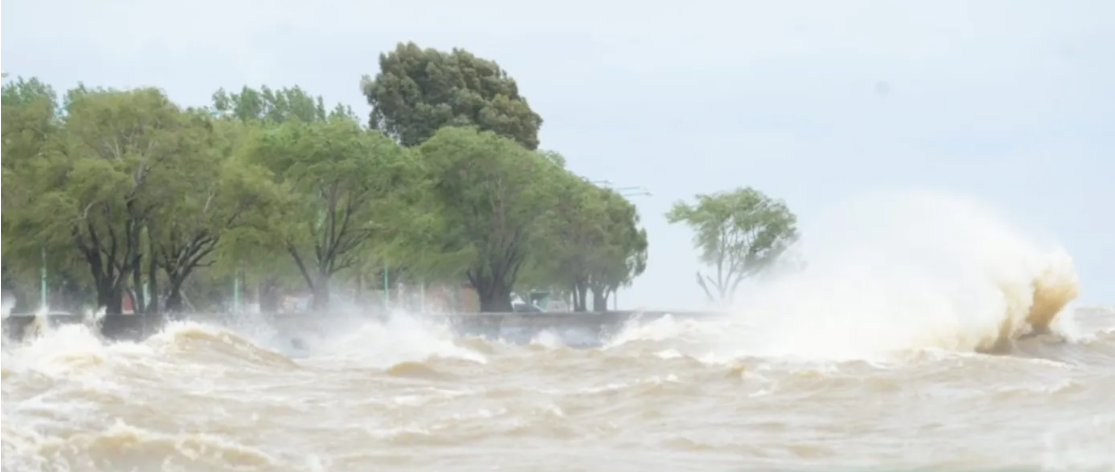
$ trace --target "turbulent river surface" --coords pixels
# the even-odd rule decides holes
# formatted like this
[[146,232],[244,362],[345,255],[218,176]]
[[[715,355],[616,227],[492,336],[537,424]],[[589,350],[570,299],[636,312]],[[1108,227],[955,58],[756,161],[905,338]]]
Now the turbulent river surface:
[[994,354],[935,348],[898,349],[871,356],[853,355],[844,346],[823,356],[749,352],[748,346],[766,344],[750,337],[747,324],[731,319],[698,321],[667,318],[631,325],[595,347],[567,347],[578,332],[541,331],[528,344],[453,335],[447,328],[398,314],[386,322],[355,322],[306,340],[305,349],[293,350],[285,336],[247,322],[232,328],[193,323],[176,324],[141,343],[105,343],[81,326],[65,326],[18,345],[5,339],[3,361],[3,471],[411,471],[490,470],[521,471],[909,470],[1115,470],[1115,310],[1079,309],[1063,315],[1058,333],[1017,340]]
[[604,340],[572,328],[520,332],[504,329],[478,336],[459,336],[442,324],[400,314],[384,320],[329,320],[294,349],[291,336],[245,317],[229,324],[178,323],[139,343],[105,343],[82,326],[62,327],[17,344],[6,339],[3,348],[2,455],[3,471],[547,471],[908,470],[1115,470],[1115,309],[1073,307],[1079,286],[1071,258],[1055,244],[1038,244],[978,204],[957,197],[918,193],[866,197],[839,207],[804,234],[825,235],[794,248],[808,264],[774,270],[724,318],[696,320],[667,317],[629,325]]

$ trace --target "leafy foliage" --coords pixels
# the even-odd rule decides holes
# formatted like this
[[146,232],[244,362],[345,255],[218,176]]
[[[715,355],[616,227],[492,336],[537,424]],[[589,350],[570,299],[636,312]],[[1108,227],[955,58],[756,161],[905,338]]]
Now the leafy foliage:
[[465,256],[458,259],[468,261],[461,269],[478,293],[483,311],[511,311],[510,292],[543,228],[541,221],[548,216],[548,210],[555,202],[555,194],[550,190],[548,174],[561,171],[550,161],[508,139],[489,132],[479,132],[473,129],[449,127],[441,130],[418,149],[431,178],[434,204],[442,223],[439,245],[444,251]]
[[684,223],[694,231],[693,244],[701,252],[700,261],[715,268],[714,276],[697,273],[697,281],[711,301],[730,303],[735,292],[741,282],[771,266],[797,237],[796,218],[783,202],[775,200],[752,188],[741,188],[733,191],[697,196],[694,205],[678,201],[666,215],[670,223]]
[[646,266],[647,242],[645,230],[639,228],[639,216],[634,206],[615,191],[598,187],[575,175],[569,174],[558,185],[559,201],[553,210],[553,216],[548,222],[546,246],[551,257],[544,261],[538,261],[534,276],[557,277],[546,282],[561,287],[571,295],[574,311],[588,311],[588,292],[593,293],[593,308],[597,311],[605,311],[608,296],[643,272]]
[[408,153],[382,134],[361,129],[356,122],[341,116],[326,121],[310,122],[286,122],[264,133],[251,153],[251,158],[271,171],[275,180],[289,195],[281,224],[271,229],[282,235],[284,245],[315,297],[315,303],[324,308],[329,298],[329,280],[338,272],[352,267],[376,236],[390,233],[390,227],[398,218],[401,206],[395,204],[395,194],[405,192],[414,173]]
[[496,62],[475,56],[462,48],[447,53],[431,49],[423,49],[412,42],[398,45],[394,51],[379,55],[380,72],[373,78],[364,76],[361,86],[372,108],[370,125],[385,132],[405,146],[415,146],[430,138],[442,127],[472,126],[513,139],[531,151],[539,147],[538,132],[543,119],[532,110],[519,92],[517,84]]
[[125,90],[79,86],[58,97],[50,87],[35,79],[14,79],[3,86],[3,237],[3,284],[14,289],[27,309],[42,267],[47,267],[53,292],[65,291],[64,308],[101,307],[111,316],[125,311],[128,298],[138,313],[180,312],[201,307],[222,308],[223,288],[235,279],[259,291],[263,310],[276,310],[283,291],[308,291],[317,309],[328,309],[338,283],[357,288],[379,277],[472,286],[484,311],[510,311],[515,294],[538,290],[577,296],[580,311],[590,290],[597,310],[605,308],[608,295],[640,274],[646,267],[647,240],[635,207],[618,193],[596,187],[566,169],[560,153],[537,150],[540,119],[519,95],[516,84],[498,65],[458,49],[446,54],[409,44],[381,57],[383,72],[363,85],[374,110],[372,129],[362,126],[347,106],[326,107],[324,101],[300,88],[217,90],[208,109],[183,108],[154,87]]

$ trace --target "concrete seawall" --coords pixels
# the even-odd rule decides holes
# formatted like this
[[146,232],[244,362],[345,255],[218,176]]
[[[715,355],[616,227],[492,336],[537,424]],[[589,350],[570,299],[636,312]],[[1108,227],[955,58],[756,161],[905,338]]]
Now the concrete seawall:
[[[525,336],[545,330],[576,330],[588,335],[603,336],[617,332],[631,321],[651,321],[669,315],[679,319],[708,319],[722,317],[725,313],[681,311],[611,311],[600,313],[542,312],[538,313],[459,313],[419,314],[414,316],[437,323],[445,322],[458,334],[487,336],[514,333]],[[65,313],[53,313],[46,315],[13,315],[3,320],[3,335],[10,339],[22,339],[32,334],[44,324],[54,327],[71,324],[87,324],[96,327],[105,338],[116,340],[135,340],[144,338],[158,332],[166,321],[164,317],[132,315],[107,316],[97,320],[87,320],[84,316]],[[224,314],[196,314],[184,316],[179,319],[224,325],[235,325],[247,323],[262,323],[293,338],[327,330],[334,316],[306,313],[302,314],[258,314],[246,315]]]

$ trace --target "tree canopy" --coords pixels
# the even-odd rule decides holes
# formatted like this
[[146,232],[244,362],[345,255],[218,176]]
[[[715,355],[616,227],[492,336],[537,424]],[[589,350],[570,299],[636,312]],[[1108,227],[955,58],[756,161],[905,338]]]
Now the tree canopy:
[[408,44],[381,57],[382,73],[363,84],[373,108],[373,127],[360,122],[348,106],[331,105],[299,87],[243,87],[234,93],[218,89],[208,107],[184,107],[156,88],[116,89],[79,86],[60,95],[38,79],[7,78],[3,87],[3,285],[17,294],[22,311],[36,309],[39,270],[47,270],[54,309],[102,309],[111,316],[127,310],[152,314],[228,308],[232,281],[259,295],[262,310],[276,310],[284,292],[312,295],[314,310],[327,311],[339,297],[372,287],[395,288],[404,283],[471,287],[482,311],[511,311],[512,298],[538,291],[576,298],[574,308],[586,311],[589,290],[601,311],[610,294],[642,273],[647,261],[647,240],[635,207],[620,194],[596,186],[568,170],[560,153],[537,150],[540,119],[520,96],[514,81],[495,64],[458,49],[446,54]]
[[697,195],[694,203],[676,202],[666,216],[671,224],[683,223],[694,231],[693,246],[700,251],[700,261],[712,268],[713,274],[697,273],[697,281],[710,301],[718,303],[730,303],[741,282],[771,266],[797,237],[796,217],[783,202],[773,199],[753,188],[740,188],[732,191]]
[[405,146],[415,146],[434,136],[439,129],[448,126],[472,126],[513,139],[530,151],[539,147],[538,133],[543,121],[530,107],[519,91],[517,83],[496,62],[478,57],[463,49],[454,49],[448,53],[429,48],[424,49],[411,42],[398,44],[394,51],[381,54],[379,58],[380,72],[373,78],[365,75],[361,83],[363,92],[371,106],[370,126],[382,130]]

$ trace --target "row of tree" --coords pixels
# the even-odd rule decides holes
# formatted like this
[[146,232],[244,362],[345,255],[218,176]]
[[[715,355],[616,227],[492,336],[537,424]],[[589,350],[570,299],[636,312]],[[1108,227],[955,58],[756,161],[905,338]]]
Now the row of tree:
[[[346,106],[327,107],[322,99],[299,88],[244,88],[237,92],[217,91],[210,107],[181,107],[156,88],[122,89],[76,87],[60,96],[40,80],[19,78],[4,83],[2,96],[3,262],[5,286],[21,294],[33,293],[44,265],[54,287],[71,287],[72,305],[97,305],[110,314],[121,313],[126,293],[135,301],[135,312],[154,313],[162,309],[184,311],[183,287],[198,276],[236,278],[262,288],[264,310],[270,294],[297,287],[313,294],[315,309],[327,310],[335,284],[373,280],[389,269],[394,281],[466,283],[477,293],[482,311],[510,311],[513,293],[539,289],[573,295],[575,310],[587,310],[590,291],[597,309],[604,309],[609,295],[641,273],[646,267],[647,239],[634,206],[622,196],[569,172],[560,154],[538,150],[538,130],[543,122],[519,93],[515,82],[495,63],[459,50],[444,52],[405,44],[379,58],[380,72],[360,84],[372,108],[371,120],[363,122]],[[21,296],[23,306],[30,309],[34,298]]]

